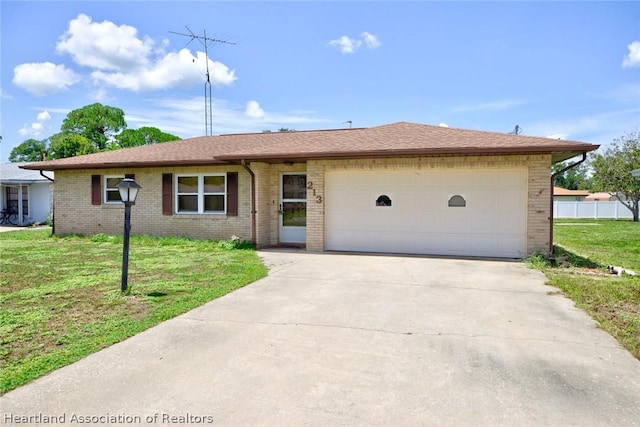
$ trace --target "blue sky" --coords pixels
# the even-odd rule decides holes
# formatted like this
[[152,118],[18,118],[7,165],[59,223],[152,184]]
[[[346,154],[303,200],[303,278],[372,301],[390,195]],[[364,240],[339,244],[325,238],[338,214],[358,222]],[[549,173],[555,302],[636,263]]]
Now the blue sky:
[[28,138],[43,139],[55,134],[69,111],[96,102],[122,108],[129,127],[154,126],[183,138],[204,135],[204,83],[206,66],[201,43],[169,32],[192,32],[237,43],[210,45],[209,62],[213,85],[213,133],[240,133],[285,127],[298,130],[338,128],[350,126],[365,127],[403,121],[510,133],[518,123],[525,135],[545,136],[603,144],[640,128],[640,2],[267,2],[197,2],[1,1],[1,161],[6,161],[11,149]]

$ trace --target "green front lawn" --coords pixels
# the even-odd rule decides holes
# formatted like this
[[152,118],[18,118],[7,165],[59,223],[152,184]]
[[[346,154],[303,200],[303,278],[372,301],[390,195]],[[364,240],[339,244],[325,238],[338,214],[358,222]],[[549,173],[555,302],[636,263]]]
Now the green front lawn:
[[640,276],[612,275],[607,272],[607,265],[620,266],[640,274],[640,223],[624,220],[571,220],[554,220],[554,240],[557,259],[561,261],[563,255],[569,258],[569,267],[561,266],[553,266],[545,262],[539,257],[532,258],[533,265],[542,270],[548,278],[548,283],[561,289],[566,296],[574,300],[577,306],[583,309],[595,319],[601,327],[613,336],[638,359],[640,359]]
[[254,250],[241,242],[226,241],[222,242],[192,240],[179,238],[160,238],[132,236],[130,247],[129,276],[129,291],[125,296],[120,293],[122,238],[107,235],[55,237],[46,229],[0,233],[0,390],[1,394],[169,319],[230,292],[265,276],[267,272]]

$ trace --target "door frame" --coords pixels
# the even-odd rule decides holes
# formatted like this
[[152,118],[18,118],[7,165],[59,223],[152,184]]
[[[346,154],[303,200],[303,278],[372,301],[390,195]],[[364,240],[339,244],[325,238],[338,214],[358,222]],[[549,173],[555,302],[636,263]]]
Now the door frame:
[[284,172],[280,173],[279,182],[279,216],[278,220],[279,240],[280,243],[291,243],[302,244],[306,243],[306,226],[303,227],[299,226],[294,227],[288,226],[284,226],[283,221],[284,217],[283,210],[283,204],[288,202],[299,203],[304,202],[306,206],[307,201],[306,194],[306,185],[305,188],[305,199],[285,199],[283,194],[284,176],[297,175],[301,175],[305,176],[305,181],[307,175],[306,171],[298,171],[296,172]]

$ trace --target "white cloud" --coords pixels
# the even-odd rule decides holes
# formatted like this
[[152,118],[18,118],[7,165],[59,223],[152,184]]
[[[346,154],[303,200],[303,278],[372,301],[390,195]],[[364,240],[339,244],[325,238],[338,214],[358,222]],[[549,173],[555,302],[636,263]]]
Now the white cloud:
[[43,111],[37,115],[37,121],[40,122],[48,122],[51,118],[51,117],[48,111],[44,110],[46,111]]
[[355,53],[362,43],[361,41],[353,39],[347,36],[343,36],[338,39],[332,40],[327,44],[330,46],[336,46],[340,48],[341,53],[347,54],[351,54]]
[[65,65],[57,65],[50,62],[42,63],[27,63],[18,65],[14,69],[14,74],[13,83],[17,86],[37,96],[42,96],[49,95],[66,90],[71,86],[80,81],[80,77],[72,70],[65,67]]
[[374,49],[380,46],[380,42],[378,38],[374,35],[367,32],[362,32],[361,36],[366,46],[371,49]]
[[24,136],[39,137],[42,133],[42,129],[43,131],[44,127],[41,123],[35,122],[28,125],[23,126],[19,131],[20,136]]
[[338,47],[342,54],[353,54],[364,44],[367,48],[372,49],[378,48],[381,44],[377,36],[367,32],[364,32],[360,35],[361,39],[359,40],[345,35],[337,39],[329,41],[328,46],[333,46]]
[[[142,68],[126,72],[109,73],[102,71],[94,71],[91,75],[95,82],[104,84],[122,89],[137,91],[159,90],[174,87],[185,87],[197,83],[204,83],[206,78],[206,57],[204,52],[198,52],[195,58],[188,49],[183,49],[176,53],[171,52],[147,68]],[[235,71],[229,69],[225,64],[208,59],[211,85],[227,85],[232,83],[236,80]]]
[[523,104],[523,101],[519,100],[511,99],[506,99],[504,100],[500,100],[482,103],[465,105],[456,106],[450,109],[453,112],[462,112],[485,111],[487,110],[492,111],[504,110]]
[[13,99],[13,96],[6,92],[4,89],[0,88],[0,98],[3,99]]
[[35,123],[26,124],[18,131],[21,136],[36,138],[41,137],[46,126],[50,122],[51,116],[47,109],[37,114]]
[[568,138],[569,134],[565,133],[555,133],[557,134],[552,134],[544,136],[547,138],[554,139],[565,140]]
[[254,118],[261,118],[265,116],[265,112],[264,111],[260,106],[258,102],[253,100],[248,102],[247,103],[245,113],[248,116]]
[[56,47],[56,52],[69,54],[77,64],[101,70],[125,71],[146,66],[155,43],[149,37],[142,40],[137,37],[137,29],[127,25],[118,26],[112,22],[106,20],[100,23],[92,22],[92,18],[84,14],[80,14],[77,18],[70,21],[66,32],[59,41]]
[[444,123],[440,123],[439,126],[442,127],[448,128],[449,126],[448,124]]
[[[196,52],[194,56],[189,49],[183,49],[178,52],[166,52],[167,39],[157,43],[148,37],[140,38],[136,28],[128,25],[117,25],[110,21],[92,22],[92,18],[82,13],[70,22],[67,30],[57,43],[56,52],[60,54],[68,54],[77,65],[90,68],[91,81],[95,86],[95,90],[89,92],[91,99],[102,101],[109,99],[106,89],[110,87],[138,92],[143,91],[163,90],[176,87],[185,87],[205,82],[208,64],[211,85],[229,85],[237,79],[235,72],[223,63],[207,59],[204,52]],[[46,62],[38,64],[20,64],[15,69],[14,84],[34,94],[42,96],[61,91],[80,81],[80,76],[67,67]]]
[[629,53],[625,57],[622,64],[622,68],[640,67],[640,41],[635,41],[628,45]]

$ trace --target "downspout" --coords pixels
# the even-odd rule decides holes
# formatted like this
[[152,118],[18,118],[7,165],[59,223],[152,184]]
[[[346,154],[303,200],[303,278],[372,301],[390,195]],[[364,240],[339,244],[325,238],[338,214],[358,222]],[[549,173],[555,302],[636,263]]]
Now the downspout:
[[43,177],[52,182],[54,182],[54,179],[51,178],[47,176],[43,173],[43,170],[39,170],[39,174]]
[[[55,201],[51,204],[52,224],[52,235],[55,235]],[[54,179],[51,178],[47,176],[43,173],[43,170],[39,170],[40,175],[53,183],[55,183]],[[54,188],[53,195],[54,200],[55,198],[55,190]]]
[[550,186],[550,219],[549,242],[549,254],[553,255],[554,251],[553,240],[553,233],[554,211],[554,198],[553,194],[555,177],[577,166],[586,161],[587,157],[587,153],[582,153],[582,158],[581,160],[562,169],[556,172],[551,175]]
[[244,159],[242,159],[241,164],[243,167],[249,174],[251,178],[251,238],[253,243],[257,245],[256,236],[256,211],[255,207],[256,203],[255,180],[255,174],[249,167]]

